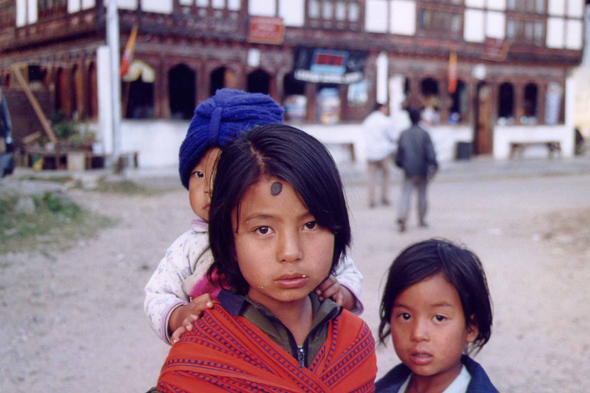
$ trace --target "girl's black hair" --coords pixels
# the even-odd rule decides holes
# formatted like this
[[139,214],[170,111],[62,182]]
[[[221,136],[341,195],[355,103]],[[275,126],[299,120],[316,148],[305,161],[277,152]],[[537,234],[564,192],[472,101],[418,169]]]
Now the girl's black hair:
[[[278,124],[262,126],[239,137],[225,147],[217,165],[217,172],[215,178],[209,215],[209,238],[214,260],[208,276],[211,281],[214,268],[218,270],[220,278],[224,276],[233,291],[242,295],[248,293],[249,285],[244,278],[237,263],[232,222],[232,212],[239,216],[241,202],[248,188],[265,176],[277,177],[290,184],[319,225],[331,231],[335,236],[334,250],[330,273],[334,270],[339,259],[351,242],[351,233],[347,207],[340,176],[333,159],[323,144],[305,132],[287,125]],[[221,278],[218,284],[222,285]]]
[[391,332],[390,322],[395,299],[407,288],[437,274],[442,273],[445,277],[457,290],[463,310],[467,327],[476,326],[479,332],[476,340],[467,347],[467,353],[478,352],[490,339],[493,316],[491,301],[485,273],[481,261],[473,252],[442,239],[432,239],[412,245],[404,250],[394,261],[390,268],[380,308],[379,342],[384,345]]

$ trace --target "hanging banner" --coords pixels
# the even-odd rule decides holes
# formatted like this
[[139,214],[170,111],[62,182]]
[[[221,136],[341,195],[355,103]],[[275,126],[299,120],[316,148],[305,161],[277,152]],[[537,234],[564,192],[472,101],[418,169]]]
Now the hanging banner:
[[349,84],[358,82],[364,79],[364,69],[367,59],[368,51],[355,50],[351,51],[304,47],[298,47],[295,52],[294,71],[294,78],[301,81],[316,83],[343,84]]
[[448,80],[448,90],[447,88],[449,94],[454,94],[457,88],[458,81],[457,72],[457,53],[454,51],[452,51],[449,56]]

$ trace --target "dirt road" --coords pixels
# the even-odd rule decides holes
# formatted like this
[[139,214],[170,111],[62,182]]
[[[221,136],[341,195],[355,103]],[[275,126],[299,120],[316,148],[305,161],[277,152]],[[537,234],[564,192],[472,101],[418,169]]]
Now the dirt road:
[[[481,257],[486,269],[494,303],[495,319],[491,341],[477,357],[501,392],[538,393],[550,392],[587,393],[590,389],[590,257],[586,224],[590,218],[590,176],[541,177],[471,182],[451,181],[434,183],[430,190],[431,206],[428,229],[418,230],[412,215],[408,233],[401,235],[396,232],[394,222],[395,212],[393,208],[366,209],[365,188],[356,186],[347,189],[353,225],[354,242],[351,254],[365,278],[363,297],[366,309],[364,317],[376,333],[378,325],[378,308],[383,275],[392,260],[405,246],[422,239],[437,236],[464,243]],[[143,287],[169,244],[187,228],[190,215],[186,191],[179,190],[158,196],[124,196],[75,191],[72,196],[86,207],[119,220],[118,225],[66,252],[44,256],[37,253],[0,256],[0,392],[143,392],[154,385],[168,349],[151,331],[143,314]],[[390,344],[378,350],[379,376],[398,362]],[[397,184],[393,192],[395,207],[399,191]]]

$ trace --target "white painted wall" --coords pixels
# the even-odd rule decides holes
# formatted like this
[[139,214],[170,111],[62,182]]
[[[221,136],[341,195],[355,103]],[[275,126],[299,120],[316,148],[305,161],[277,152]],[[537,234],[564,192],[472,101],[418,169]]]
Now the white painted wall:
[[549,15],[554,16],[564,16],[565,14],[565,0],[548,0],[549,2],[548,7]]
[[[506,0],[487,0],[487,8],[493,10],[501,10],[501,11],[506,9]],[[524,1],[522,0],[516,0],[519,1]]]
[[97,58],[96,62],[97,72],[97,85],[101,87],[98,90],[98,119],[97,142],[102,144],[104,153],[112,153],[112,117],[111,94],[111,84],[110,79],[111,75],[110,66],[110,55],[108,46],[102,46],[97,49]]
[[304,0],[280,0],[279,7],[279,16],[283,18],[285,26],[289,26],[300,27],[304,25],[305,19],[305,14],[304,16],[305,9]]
[[71,13],[79,12],[81,9],[81,0],[68,0],[67,7],[68,12]]
[[241,9],[241,0],[228,0],[227,5],[228,9],[233,11],[237,11]]
[[16,26],[19,27],[26,25],[27,21],[27,0],[16,0]]
[[[494,129],[493,154],[494,158],[504,160],[509,158],[510,152],[510,143],[515,142],[530,142],[537,141],[541,142],[548,141],[559,141],[562,151],[562,157],[573,157],[574,145],[574,131],[573,126],[564,125],[552,126],[500,126],[496,125]],[[525,150],[525,156],[548,157],[548,151],[545,147],[534,150],[534,148]]]
[[250,15],[262,16],[266,16],[273,17],[277,15],[276,3],[275,0],[249,0],[248,11]]
[[[138,6],[138,0],[117,0],[117,4],[119,9],[137,10]],[[105,7],[108,7],[109,0],[104,0],[104,3]]]
[[162,120],[130,120],[124,119],[121,125],[121,152],[139,151],[139,166],[142,168],[162,168],[174,166],[178,166],[178,154],[180,146],[185,137],[190,121]]
[[566,48],[571,49],[578,50],[582,49],[583,43],[583,27],[582,20],[576,20],[568,19],[566,26],[566,45],[565,43]]
[[37,0],[28,0],[28,16],[27,20],[29,24],[32,24],[37,22],[38,18],[38,5]]
[[171,14],[173,10],[173,0],[142,0],[141,6],[143,11],[156,13]]
[[506,20],[504,12],[490,11],[486,12],[486,24],[485,22],[486,30],[486,36],[491,38],[500,39],[505,39],[506,24]]
[[473,139],[473,131],[472,127],[467,125],[463,126],[457,126],[444,125],[440,126],[425,128],[429,131],[435,150],[437,161],[442,162],[446,162],[455,160],[456,154],[456,147],[458,142],[465,142],[472,143]]
[[472,42],[484,42],[485,38],[485,33],[484,28],[485,24],[484,20],[485,16],[484,12],[480,10],[468,9],[465,12],[464,37],[465,41]]
[[388,102],[388,57],[386,52],[381,52],[378,57],[376,61],[377,71],[377,79],[376,81],[377,97],[376,99],[378,103],[385,104]]
[[485,0],[465,0],[465,3],[466,7],[480,8],[484,8],[485,4]]
[[374,32],[383,33],[387,32],[388,15],[388,11],[387,0],[367,0],[366,6],[365,21],[365,30],[369,32]]
[[546,43],[547,47],[552,48],[564,48],[564,32],[565,26],[563,18],[549,17],[547,21],[547,32]]
[[416,31],[416,4],[414,1],[400,0],[394,0],[391,2],[390,17],[390,33],[402,35],[415,35]]
[[585,3],[584,0],[568,0],[567,3],[567,14],[569,17],[582,18],[584,14]]
[[92,8],[96,6],[96,1],[94,0],[82,0],[82,9],[86,10],[87,9]]

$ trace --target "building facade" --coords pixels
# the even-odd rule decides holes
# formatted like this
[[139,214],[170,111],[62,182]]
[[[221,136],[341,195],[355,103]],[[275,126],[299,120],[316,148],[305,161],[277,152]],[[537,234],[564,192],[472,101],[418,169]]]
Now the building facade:
[[[358,161],[363,162],[362,133],[358,125],[371,111],[376,101],[390,103],[394,127],[401,129],[408,124],[402,107],[412,102],[424,106],[441,159],[453,159],[458,142],[471,143],[475,154],[492,154],[499,159],[509,156],[510,143],[517,141],[559,141],[564,155],[573,153],[573,106],[574,84],[569,74],[582,59],[585,0],[118,0],[122,49],[136,25],[138,32],[133,63],[122,82],[123,150],[139,150],[141,166],[163,166],[176,164],[178,149],[195,106],[219,88],[228,87],[266,93],[285,106],[289,120],[329,143],[353,143]],[[0,77],[3,86],[18,89],[11,67],[21,68],[33,90],[49,92],[53,98],[50,109],[68,119],[82,120],[96,127],[103,150],[110,151],[112,143],[110,125],[109,55],[106,46],[106,0],[0,0]]]

